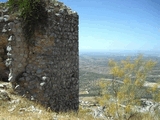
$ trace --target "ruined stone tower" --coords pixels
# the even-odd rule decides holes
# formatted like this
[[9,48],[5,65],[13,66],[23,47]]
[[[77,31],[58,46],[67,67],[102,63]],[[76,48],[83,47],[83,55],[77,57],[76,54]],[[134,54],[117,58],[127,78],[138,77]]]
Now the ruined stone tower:
[[30,99],[30,100],[37,101],[46,107],[50,107],[54,111],[59,111],[78,110],[79,102],[79,86],[78,82],[79,78],[79,68],[78,33],[78,23],[79,19],[77,13],[73,11],[62,3],[58,1],[49,0],[46,9],[48,13],[47,27],[43,28],[46,30],[44,32],[40,32],[36,31],[34,39],[35,45],[30,47],[25,41],[24,35],[22,29],[22,23],[20,18],[11,14],[8,14],[8,8],[4,7],[1,7],[1,11],[0,24],[1,32],[0,30],[1,39],[3,36],[3,41],[7,42],[6,48],[7,52],[7,58],[5,63],[9,70],[9,75],[8,80],[12,83],[13,89],[21,95]]

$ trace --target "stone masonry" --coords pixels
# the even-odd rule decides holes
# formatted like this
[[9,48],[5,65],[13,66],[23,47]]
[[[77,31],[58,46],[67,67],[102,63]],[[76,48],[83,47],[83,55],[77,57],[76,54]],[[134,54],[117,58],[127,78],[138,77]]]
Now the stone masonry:
[[[9,70],[5,65],[5,60],[7,59],[7,55],[6,46],[8,42],[7,43],[7,38],[8,36],[7,35],[2,33],[1,31],[0,33],[0,80],[4,81],[8,81],[8,76]],[[2,21],[2,17],[0,17],[0,30],[2,30],[5,24],[5,21]],[[3,9],[2,5],[1,7],[0,5],[0,9]],[[0,14],[1,16],[2,14],[3,13]]]
[[23,96],[28,98],[31,100],[36,101],[48,108],[54,111],[65,111],[72,110],[77,111],[79,104],[79,82],[78,84],[79,77],[79,62],[78,39],[78,23],[79,17],[76,12],[73,11],[62,3],[58,1],[52,0],[53,1],[48,0],[46,9],[48,13],[48,17],[47,26],[44,32],[40,32],[36,31],[34,39],[35,41],[35,46],[29,46],[26,42],[23,34],[21,25],[22,25],[21,19],[16,16],[7,14],[8,8],[4,7],[1,9],[0,26],[4,25],[3,26],[0,35],[6,36],[6,40],[8,40],[6,48],[8,57],[6,60],[5,64],[9,69],[9,74],[8,79],[12,84],[13,89],[18,93]]

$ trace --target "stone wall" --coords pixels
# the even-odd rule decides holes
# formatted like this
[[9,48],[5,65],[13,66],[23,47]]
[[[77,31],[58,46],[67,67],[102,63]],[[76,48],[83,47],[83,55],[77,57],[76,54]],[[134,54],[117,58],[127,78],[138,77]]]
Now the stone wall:
[[[7,58],[7,50],[6,52],[7,38],[8,37],[5,33],[4,35],[3,32],[0,32],[0,82],[1,80],[4,81],[8,81],[8,75],[9,71],[7,67],[5,65],[5,61]],[[4,13],[5,15],[6,11],[4,11],[2,6],[0,6],[0,14],[1,12],[0,16],[1,14],[0,19],[0,30],[2,30],[5,24],[5,21],[2,21],[2,13]]]
[[[6,61],[6,65],[8,66],[10,71],[8,80],[12,83],[13,89],[23,96],[33,100],[37,101],[46,107],[50,107],[51,110],[57,111],[78,110],[79,102],[79,86],[78,82],[79,76],[79,62],[78,39],[78,17],[77,13],[73,11],[62,3],[57,1],[48,1],[46,9],[48,13],[48,19],[47,23],[48,27],[44,27],[45,30],[42,32],[36,31],[33,40],[35,40],[35,46],[29,46],[26,42],[22,30],[22,24],[23,24],[19,18],[12,15],[5,15],[8,17],[1,16],[1,23],[6,22],[2,29],[2,33],[8,36],[8,44],[6,49],[8,53],[7,54],[8,57]],[[8,10],[5,7],[4,10]]]

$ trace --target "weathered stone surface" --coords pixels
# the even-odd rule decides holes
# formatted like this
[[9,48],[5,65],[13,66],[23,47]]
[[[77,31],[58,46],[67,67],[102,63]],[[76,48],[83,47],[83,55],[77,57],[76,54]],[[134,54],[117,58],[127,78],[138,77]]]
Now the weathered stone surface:
[[[73,11],[61,2],[50,0],[46,0],[47,4],[46,9],[48,12],[48,27],[44,26],[45,31],[41,33],[37,30],[33,39],[35,40],[35,46],[29,46],[25,41],[21,27],[23,23],[21,21],[18,17],[13,17],[12,15],[4,14],[0,19],[0,26],[1,31],[0,35],[2,35],[5,45],[6,54],[8,58],[6,58],[6,64],[10,70],[9,79],[8,79],[12,84],[13,88],[20,94],[32,100],[38,101],[45,106],[50,108],[52,110],[57,111],[78,110],[79,102],[79,90],[78,81],[79,71],[78,56],[79,58],[78,49],[78,17],[77,13]],[[4,52],[1,48],[0,51]],[[3,21],[1,19],[3,16]]]
[[[8,81],[8,69],[5,65],[5,61],[7,58],[7,53],[6,49],[7,41],[7,35],[4,35],[4,34],[0,32],[0,82],[1,80],[4,81]],[[3,24],[4,26],[3,22],[0,26],[0,30],[1,29],[2,31],[3,27],[1,27]]]
[[8,94],[5,90],[0,90],[0,100],[6,101],[10,100],[10,98]]

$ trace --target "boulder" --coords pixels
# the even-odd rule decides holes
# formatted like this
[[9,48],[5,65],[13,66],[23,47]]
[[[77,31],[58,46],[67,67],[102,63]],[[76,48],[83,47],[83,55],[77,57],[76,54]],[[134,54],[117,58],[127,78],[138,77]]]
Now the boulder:
[[0,63],[0,81],[8,82],[8,76],[7,72],[8,72],[7,68],[6,68],[4,63]]
[[6,101],[10,101],[10,98],[8,94],[5,90],[0,90],[0,100]]

